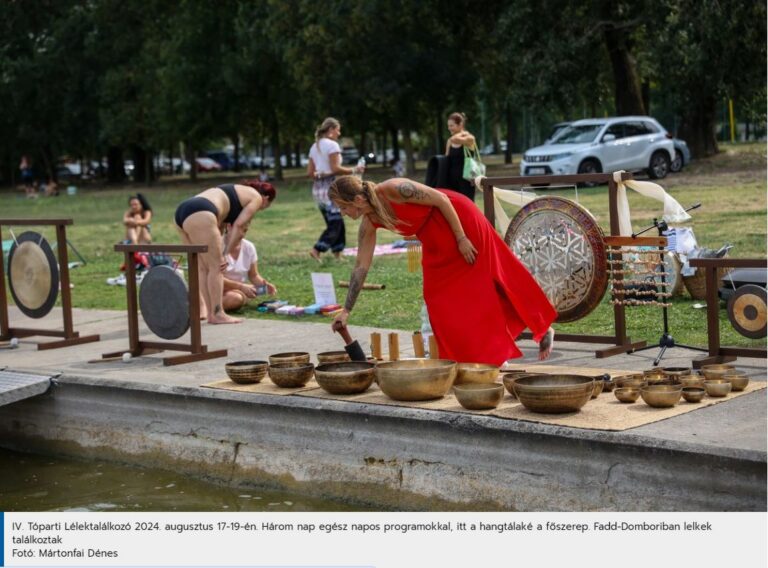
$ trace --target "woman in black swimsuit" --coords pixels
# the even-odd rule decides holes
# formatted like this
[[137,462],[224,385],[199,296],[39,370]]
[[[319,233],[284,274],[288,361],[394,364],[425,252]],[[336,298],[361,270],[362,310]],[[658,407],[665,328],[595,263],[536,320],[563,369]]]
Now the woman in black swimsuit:
[[[249,224],[255,213],[267,208],[277,195],[275,189],[271,184],[254,180],[248,180],[240,184],[227,184],[208,189],[181,203],[175,212],[175,222],[184,244],[200,244],[208,246],[208,251],[200,256],[199,270],[200,274],[201,308],[201,317],[207,317],[208,322],[213,324],[238,323],[243,319],[233,318],[224,313],[222,300],[223,288],[223,271],[227,268],[226,255],[232,253],[244,236]],[[226,251],[222,239],[224,225],[232,225]]]

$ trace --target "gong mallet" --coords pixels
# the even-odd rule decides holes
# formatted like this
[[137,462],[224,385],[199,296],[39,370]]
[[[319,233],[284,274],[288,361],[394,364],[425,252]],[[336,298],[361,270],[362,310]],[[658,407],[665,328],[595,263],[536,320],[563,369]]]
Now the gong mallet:
[[366,362],[367,358],[363,350],[356,339],[353,341],[349,333],[348,328],[339,322],[334,322],[333,326],[333,330],[341,335],[345,342],[345,350],[352,361],[359,361]]

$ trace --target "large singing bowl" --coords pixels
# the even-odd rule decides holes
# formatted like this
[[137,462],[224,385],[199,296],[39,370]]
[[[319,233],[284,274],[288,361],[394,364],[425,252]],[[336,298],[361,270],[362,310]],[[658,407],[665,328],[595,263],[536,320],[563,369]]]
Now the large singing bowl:
[[376,366],[375,372],[378,384],[381,389],[386,395],[395,400],[406,401],[415,401],[435,399],[443,397],[449,391],[453,384],[457,373],[457,365],[455,361],[440,359],[409,359],[411,360],[394,361],[381,363]]
[[514,385],[515,393],[518,399],[528,410],[541,413],[564,413],[577,411],[588,402],[592,395],[594,387],[594,378],[576,375],[546,375],[542,374],[523,377],[515,380]]
[[375,364],[368,362],[356,362],[347,361],[321,364],[315,368],[315,378],[322,389],[332,394],[355,394],[363,392],[369,388],[373,382]]

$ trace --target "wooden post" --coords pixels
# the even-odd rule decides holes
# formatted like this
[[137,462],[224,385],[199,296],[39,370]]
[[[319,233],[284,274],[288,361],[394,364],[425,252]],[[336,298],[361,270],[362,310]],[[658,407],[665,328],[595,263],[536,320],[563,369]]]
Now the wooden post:
[[138,303],[136,289],[136,276],[133,252],[125,251],[125,271],[127,294],[127,310],[129,334],[129,348],[132,356],[137,356],[141,354],[141,350],[139,344]]
[[412,335],[412,339],[415,357],[420,358],[424,358],[425,354],[424,346],[423,341],[423,337],[420,331],[415,331]]
[[399,353],[400,355],[399,346],[399,337],[397,333],[389,333],[388,339],[389,345],[389,361],[395,361],[399,360]]
[[437,343],[436,338],[433,334],[429,338],[429,357],[432,359],[439,359],[439,352]]
[[370,338],[372,358],[379,360],[382,360],[382,355],[381,334],[377,332],[372,332]]
[[187,280],[189,284],[188,290],[189,298],[190,322],[190,336],[193,353],[202,351],[202,344],[200,318],[200,304],[201,300],[198,261],[198,253],[194,252],[190,252],[188,256],[188,276]]
[[68,257],[67,242],[65,230],[65,225],[56,225],[57,250],[58,256],[60,279],[61,295],[61,299],[65,337],[75,336],[73,324],[71,294],[68,264]]

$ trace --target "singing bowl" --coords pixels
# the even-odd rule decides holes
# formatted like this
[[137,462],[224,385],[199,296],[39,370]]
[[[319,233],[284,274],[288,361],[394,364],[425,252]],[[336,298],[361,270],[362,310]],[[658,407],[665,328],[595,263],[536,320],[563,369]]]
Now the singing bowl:
[[711,380],[705,380],[704,385],[707,394],[711,397],[725,397],[732,389],[731,381],[724,379],[713,379]]
[[678,380],[683,388],[702,388],[703,390],[705,378],[699,375],[694,375],[689,375],[678,376]]
[[478,363],[460,363],[457,367],[457,373],[454,385],[471,384],[483,384],[494,383],[499,374],[499,368],[493,365]]
[[274,354],[268,357],[270,365],[277,364],[287,363],[302,364],[306,364],[310,363],[310,354],[307,352],[286,352],[282,353]]
[[700,402],[703,398],[706,392],[704,388],[698,387],[684,387],[682,391],[682,396],[687,402],[696,403]]
[[459,385],[454,386],[454,393],[459,403],[465,408],[469,410],[483,410],[496,408],[502,399],[504,391],[503,385],[499,384],[474,383]]
[[643,399],[649,406],[657,408],[666,408],[674,406],[680,400],[682,393],[682,386],[678,385],[648,385],[640,389],[640,394]]
[[609,392],[613,391],[616,386],[615,382],[613,378],[609,378],[609,379],[603,381],[603,392]]
[[707,380],[721,379],[726,373],[729,373],[735,370],[733,366],[725,364],[713,364],[711,365],[705,365],[700,368],[701,372]]
[[328,351],[326,352],[322,352],[317,354],[318,363],[321,365],[325,364],[332,363],[346,362],[351,361],[349,354],[345,351]]
[[743,391],[747,386],[749,382],[749,378],[744,371],[734,371],[724,374],[723,379],[730,381],[732,386],[732,391]]
[[663,374],[663,369],[660,367],[656,367],[642,371],[642,375],[646,375]]
[[225,364],[225,370],[229,378],[234,382],[240,384],[252,384],[259,383],[267,373],[268,361],[252,360],[247,361],[236,361]]
[[667,367],[662,369],[663,374],[664,374],[669,378],[679,378],[683,376],[691,375],[691,369],[687,367]]
[[656,373],[649,373],[644,375],[644,378],[648,385],[657,385],[672,384],[672,380],[667,377],[667,375],[662,372],[658,372]]
[[375,364],[368,362],[347,362],[328,363],[320,365],[315,368],[315,378],[320,387],[330,394],[355,394],[363,392],[369,388],[373,382],[375,373]]
[[386,395],[395,400],[410,401],[416,401],[442,398],[450,389],[455,379],[457,371],[457,362],[443,359],[410,359],[406,360],[379,363],[375,369],[376,378],[380,388]]
[[645,375],[641,374],[633,374],[629,375],[623,375],[615,378],[614,382],[617,388],[634,388],[638,389],[642,387],[642,386],[646,386],[647,382],[645,379]]
[[514,382],[514,391],[519,401],[528,409],[534,412],[545,413],[561,413],[577,411],[587,403],[591,397],[594,390],[594,379],[590,377],[577,375],[553,374],[549,375],[541,374],[517,378]]
[[312,378],[314,370],[314,365],[310,363],[304,364],[298,364],[294,362],[289,362],[285,363],[280,363],[270,364],[268,371],[270,378],[275,385],[282,388],[294,388],[303,387]]
[[639,398],[640,394],[639,388],[631,388],[623,387],[615,389],[614,394],[619,401],[623,403],[633,403]]
[[591,397],[592,399],[597,398],[600,393],[603,392],[604,386],[604,382],[601,376],[599,377],[594,377],[594,384],[593,391]]

